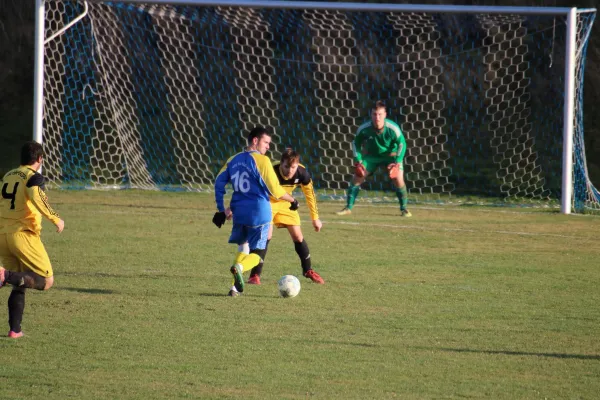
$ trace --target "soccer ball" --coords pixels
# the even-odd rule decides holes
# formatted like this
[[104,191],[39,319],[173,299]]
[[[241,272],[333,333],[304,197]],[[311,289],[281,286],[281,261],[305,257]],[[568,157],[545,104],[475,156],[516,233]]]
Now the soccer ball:
[[279,279],[278,284],[278,288],[280,296],[286,298],[291,298],[297,296],[300,291],[301,287],[300,282],[295,276],[291,275],[285,275]]

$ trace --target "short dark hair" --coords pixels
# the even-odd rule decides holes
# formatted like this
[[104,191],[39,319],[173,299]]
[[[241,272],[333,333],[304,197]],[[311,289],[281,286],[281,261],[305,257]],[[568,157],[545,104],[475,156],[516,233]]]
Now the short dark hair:
[[289,162],[295,161],[299,161],[300,157],[299,153],[294,150],[291,148],[286,148],[282,154],[281,157],[281,163],[282,163],[287,160],[291,161]]
[[42,145],[35,141],[28,141],[22,146],[21,151],[21,165],[32,165],[38,161],[39,157],[44,156],[43,149]]
[[248,144],[252,144],[252,142],[254,138],[258,138],[260,140],[264,135],[271,136],[271,134],[267,131],[266,127],[258,126],[253,129],[250,132],[247,138],[247,140]]
[[385,102],[381,100],[377,100],[374,105],[372,109],[373,110],[378,110],[376,109],[382,108],[386,110],[387,112],[387,108]]

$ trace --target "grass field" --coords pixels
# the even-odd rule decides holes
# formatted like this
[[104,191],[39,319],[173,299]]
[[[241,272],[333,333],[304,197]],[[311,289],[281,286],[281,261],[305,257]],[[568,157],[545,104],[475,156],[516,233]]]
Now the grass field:
[[[306,207],[301,210],[314,268],[326,279],[326,285],[315,285],[301,277],[302,291],[295,299],[278,298],[275,280],[285,274],[300,275],[300,267],[287,232],[276,231],[268,254],[261,286],[248,286],[243,297],[227,298],[234,246],[226,244],[231,224],[220,230],[210,223],[215,207],[209,194],[125,191],[103,192],[77,191],[52,191],[49,198],[66,222],[65,232],[58,236],[49,223],[42,234],[55,269],[55,286],[47,293],[28,291],[22,340],[0,339],[0,399],[163,399],[186,398],[213,399],[384,399],[403,398],[596,399],[600,391],[600,216],[565,216],[551,211],[468,207],[412,207],[413,219],[400,219],[395,205],[357,206],[352,217],[333,216],[341,202],[319,203],[324,230],[317,234],[311,230]],[[6,305],[9,289],[0,290],[0,301]]]

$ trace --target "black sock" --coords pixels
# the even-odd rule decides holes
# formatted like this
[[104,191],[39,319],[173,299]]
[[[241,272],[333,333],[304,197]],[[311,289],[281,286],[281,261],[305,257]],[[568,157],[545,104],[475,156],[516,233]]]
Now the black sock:
[[16,272],[5,270],[5,282],[19,288],[31,288],[39,290],[44,290],[46,283],[45,278],[41,276],[34,273]]
[[10,330],[16,333],[21,332],[21,324],[24,311],[25,303],[25,288],[13,288],[9,297],[8,302],[8,308],[9,322]]
[[304,273],[311,269],[311,262],[309,249],[307,244],[305,240],[301,242],[294,242],[295,250],[301,260],[301,264],[303,272]]
[[262,273],[264,262],[270,241],[268,239],[264,250],[255,250],[251,252],[254,253],[260,256],[261,260],[259,264],[251,270],[250,277],[257,275],[260,276]]

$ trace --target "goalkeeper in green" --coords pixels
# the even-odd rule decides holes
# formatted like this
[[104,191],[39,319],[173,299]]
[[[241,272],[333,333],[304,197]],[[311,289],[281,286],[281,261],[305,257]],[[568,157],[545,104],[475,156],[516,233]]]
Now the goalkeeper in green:
[[400,206],[400,216],[405,217],[413,216],[406,207],[408,194],[404,180],[403,161],[406,150],[406,142],[401,129],[396,123],[386,118],[387,114],[385,103],[379,99],[375,104],[371,112],[371,121],[366,122],[359,127],[353,142],[355,169],[353,180],[349,187],[347,194],[347,203],[345,208],[335,214],[340,215],[350,215],[361,186],[367,176],[371,174],[380,166],[386,166],[390,178],[394,183]]

